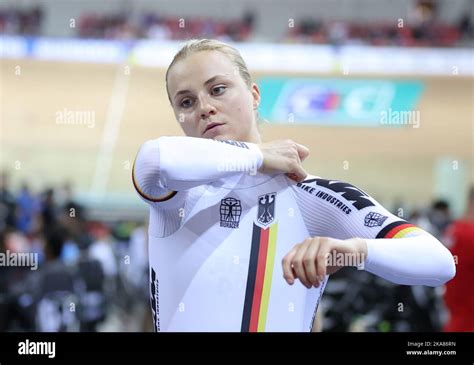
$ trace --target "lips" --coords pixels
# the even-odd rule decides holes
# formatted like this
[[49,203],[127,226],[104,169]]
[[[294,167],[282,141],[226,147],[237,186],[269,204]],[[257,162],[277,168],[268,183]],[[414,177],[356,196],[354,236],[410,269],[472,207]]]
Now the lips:
[[222,123],[216,123],[215,122],[208,124],[206,127],[206,128],[203,133],[204,134],[209,130],[217,126],[222,125],[224,124]]

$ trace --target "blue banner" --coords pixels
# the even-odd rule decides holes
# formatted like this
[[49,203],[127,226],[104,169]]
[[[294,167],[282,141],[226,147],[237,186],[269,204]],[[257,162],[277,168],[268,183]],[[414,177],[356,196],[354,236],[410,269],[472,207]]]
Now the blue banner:
[[357,80],[302,78],[264,77],[258,80],[262,98],[259,110],[260,116],[272,123],[357,126],[379,126],[394,125],[419,124],[419,112],[415,108],[424,88],[423,82],[412,81],[374,80],[375,79]]

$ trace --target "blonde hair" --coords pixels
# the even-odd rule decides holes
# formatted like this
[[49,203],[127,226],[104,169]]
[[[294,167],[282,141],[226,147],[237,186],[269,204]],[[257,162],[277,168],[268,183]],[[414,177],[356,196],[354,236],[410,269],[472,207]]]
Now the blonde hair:
[[176,54],[173,59],[166,72],[166,88],[169,100],[171,101],[168,89],[168,75],[174,64],[192,54],[202,51],[219,51],[227,56],[233,64],[235,68],[239,73],[250,90],[253,82],[246,64],[238,50],[227,44],[218,40],[212,39],[194,39],[188,41]]

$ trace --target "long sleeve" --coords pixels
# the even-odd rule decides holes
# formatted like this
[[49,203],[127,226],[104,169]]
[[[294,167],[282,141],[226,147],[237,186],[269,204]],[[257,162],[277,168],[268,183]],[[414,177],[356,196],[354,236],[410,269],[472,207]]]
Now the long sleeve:
[[258,146],[252,143],[247,143],[232,141],[219,141],[201,138],[185,137],[160,137],[158,141],[160,156],[160,177],[164,187],[175,190],[185,190],[197,186],[205,184],[243,172],[255,175],[263,160],[262,154]]
[[256,144],[233,141],[219,141],[201,138],[185,137],[162,137],[145,142],[141,147],[135,161],[133,171],[133,183],[140,196],[147,201],[161,203],[166,206],[165,202],[176,196],[184,196],[180,192],[243,172],[255,175],[263,160],[263,155]]
[[341,181],[331,180],[311,176],[293,187],[298,205],[311,236],[322,236],[340,239],[345,239],[357,237],[366,239],[368,249],[368,254],[364,263],[361,268],[376,275],[398,284],[436,286],[441,285],[450,280],[455,274],[455,267],[454,260],[450,252],[434,237],[420,228],[390,213],[373,198],[360,189],[352,185]]
[[368,250],[368,254],[364,266],[365,270],[398,284],[411,285],[417,285],[438,286],[443,284],[453,278],[456,270],[453,258],[449,251],[434,237],[428,233],[418,228],[419,233],[411,237],[392,239],[366,239]]

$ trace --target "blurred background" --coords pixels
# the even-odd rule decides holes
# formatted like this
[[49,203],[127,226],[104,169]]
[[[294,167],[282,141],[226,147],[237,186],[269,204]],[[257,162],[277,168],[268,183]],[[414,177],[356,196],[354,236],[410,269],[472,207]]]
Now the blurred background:
[[[137,150],[144,141],[164,135],[183,135],[166,96],[164,75],[168,64],[187,38],[216,38],[234,44],[241,52],[262,92],[260,111],[264,141],[289,137],[311,148],[304,167],[314,175],[351,182],[369,193],[395,214],[431,232],[460,257],[457,277],[445,288],[397,286],[366,273],[344,268],[330,279],[321,306],[321,331],[414,331],[473,330],[474,222],[466,228],[471,235],[458,234],[456,222],[474,209],[467,196],[474,179],[474,75],[473,38],[474,7],[471,0],[271,0],[206,0],[106,1],[0,0],[0,119],[0,276],[0,331],[152,331],[147,274],[147,206],[135,195],[130,173]],[[31,259],[22,265],[12,263],[12,253]],[[462,323],[471,318],[468,327],[449,327],[455,316]]]

